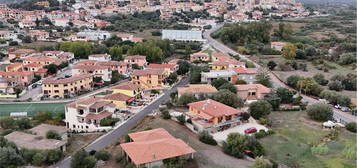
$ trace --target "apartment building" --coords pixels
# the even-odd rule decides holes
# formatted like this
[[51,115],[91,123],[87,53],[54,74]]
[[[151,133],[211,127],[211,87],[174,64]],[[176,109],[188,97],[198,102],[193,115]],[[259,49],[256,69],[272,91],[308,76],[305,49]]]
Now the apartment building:
[[83,75],[90,74],[94,76],[95,77],[99,77],[104,81],[110,81],[112,77],[112,73],[111,69],[107,66],[102,66],[97,64],[88,66],[88,65],[77,64],[72,67],[71,72],[73,76]]
[[144,70],[136,70],[131,74],[132,82],[135,84],[140,85],[141,88],[146,89],[162,89],[164,86],[164,81],[167,76],[166,75],[165,71],[162,69],[146,69]]
[[87,91],[92,89],[93,77],[93,75],[89,74],[85,74],[87,75],[81,75],[73,76],[69,78],[59,79],[44,79],[42,87],[43,95],[49,97],[59,97],[61,98],[73,96],[78,94],[81,92]]
[[139,66],[139,67],[143,67],[146,66],[147,62],[146,60],[146,56],[136,55],[132,56],[129,56],[125,57],[124,62],[129,63],[132,65],[135,64]]

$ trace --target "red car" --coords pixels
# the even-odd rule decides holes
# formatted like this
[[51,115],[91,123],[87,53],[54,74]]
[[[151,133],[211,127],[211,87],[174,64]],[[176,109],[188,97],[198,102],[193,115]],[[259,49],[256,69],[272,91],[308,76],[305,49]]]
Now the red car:
[[257,129],[254,127],[250,127],[252,128],[246,128],[248,129],[244,130],[245,134],[249,134],[257,132]]

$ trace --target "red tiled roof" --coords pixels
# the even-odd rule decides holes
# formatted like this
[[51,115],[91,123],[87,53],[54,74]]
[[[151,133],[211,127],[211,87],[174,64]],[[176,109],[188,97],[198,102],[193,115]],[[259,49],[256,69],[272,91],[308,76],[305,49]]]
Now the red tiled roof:
[[206,119],[228,115],[238,114],[242,112],[241,111],[237,109],[231,107],[211,99],[206,99],[208,100],[205,100],[188,104],[188,105],[190,108],[194,108],[198,110],[202,113]]
[[103,97],[103,99],[109,100],[120,101],[124,101],[128,102],[133,101],[134,98],[121,93],[117,93],[115,94],[110,94]]
[[271,89],[264,86],[265,85],[259,84],[244,84],[242,85],[235,85],[235,88],[236,86],[238,92],[241,91],[245,91],[255,89],[253,90],[257,90],[258,93],[270,93],[271,91]]
[[134,56],[128,56],[124,58],[126,59],[146,59],[146,56],[138,55],[132,55]]
[[203,93],[212,93],[217,92],[217,89],[211,85],[209,84],[191,84],[187,87],[178,87],[177,89],[179,94],[180,93],[181,95],[186,93],[188,94]]
[[169,68],[175,68],[176,65],[174,64],[150,64],[149,63],[148,68],[156,69]]
[[52,79],[47,79],[42,82],[45,84],[64,84],[74,82],[80,80],[82,80],[86,78],[92,77],[94,75],[88,74],[82,74],[84,75],[79,75],[68,78],[56,80],[51,78]]
[[84,118],[90,119],[93,119],[100,120],[108,117],[112,115],[113,113],[106,111],[104,111],[99,113],[98,114],[90,113]]
[[135,76],[151,75],[161,75],[165,72],[164,71],[163,69],[147,69],[143,70],[136,70],[131,74]]
[[156,128],[158,129],[154,129],[140,132],[132,133],[131,133],[127,135],[135,142],[142,141],[147,141],[160,139],[171,138],[175,138],[164,129],[162,128]]
[[121,83],[117,85],[112,87],[111,89],[116,89],[131,90],[136,90],[140,88],[140,86],[129,81],[127,82]]
[[257,72],[257,70],[252,68],[238,67],[234,68],[231,69],[238,74],[256,74]]

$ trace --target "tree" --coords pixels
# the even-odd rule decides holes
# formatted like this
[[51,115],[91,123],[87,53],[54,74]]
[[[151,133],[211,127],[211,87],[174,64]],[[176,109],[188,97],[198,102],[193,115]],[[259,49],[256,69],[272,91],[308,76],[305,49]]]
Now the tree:
[[94,77],[93,78],[93,82],[99,83],[97,82],[102,82],[102,77],[100,76],[96,76]]
[[263,100],[259,100],[255,102],[254,102],[249,105],[249,112],[250,114],[254,119],[258,119],[263,118],[270,114],[272,110],[272,107],[267,101]]
[[134,46],[128,50],[128,54],[131,55],[142,55],[147,56],[147,61],[150,63],[160,63],[162,60],[164,56],[164,54],[161,48],[158,47],[151,43],[147,42],[145,43],[139,43]]
[[161,116],[162,118],[167,120],[172,118],[171,117],[171,116],[168,110],[167,109],[163,109],[159,111],[161,111]]
[[90,43],[84,42],[62,42],[58,44],[58,46],[59,50],[68,51],[74,53],[75,58],[78,59],[88,59],[88,55],[92,53],[92,45]]
[[16,123],[19,129],[22,130],[28,129],[32,128],[32,124],[30,120],[27,118],[22,118],[18,120],[17,119]]
[[16,128],[16,122],[13,118],[9,117],[4,117],[0,118],[0,124],[1,128],[6,129],[12,129]]
[[260,69],[256,75],[255,80],[256,78],[256,83],[261,84],[267,87],[272,87],[272,85],[270,77],[267,71],[266,71],[262,69]]
[[174,84],[178,79],[177,78],[177,74],[178,73],[174,72],[172,73],[165,79],[165,83],[168,83],[170,85]]
[[264,96],[264,100],[265,100],[270,103],[273,109],[274,110],[278,110],[280,107],[281,98],[276,94],[274,93],[270,93]]
[[274,30],[274,34],[273,35],[279,39],[281,40],[285,40],[289,39],[292,35],[293,31],[292,26],[291,24],[286,24],[282,22],[280,22],[278,27],[279,28]]
[[217,89],[222,90],[228,90],[233,93],[236,94],[237,93],[237,89],[233,84],[229,83],[226,83],[222,85]]
[[281,88],[283,87],[279,88],[276,90],[276,94],[280,97],[281,101],[281,103],[292,103],[293,101],[293,97],[295,94],[295,92],[290,90],[286,88]]
[[46,164],[52,164],[57,162],[61,160],[63,156],[63,152],[60,150],[47,150],[46,155]]
[[307,111],[308,116],[312,119],[319,121],[326,121],[332,119],[333,113],[331,107],[326,104],[318,103],[311,105],[308,106],[306,111]]
[[20,88],[15,88],[16,99],[17,98],[19,98],[19,96],[22,92],[23,90]]
[[60,135],[55,131],[53,130],[49,130],[46,134],[46,138],[48,139],[52,139],[61,140],[62,139]]
[[123,51],[121,47],[112,47],[109,49],[109,53],[111,56],[112,60],[118,61],[122,61],[124,59],[123,55]]
[[98,160],[101,160],[106,161],[110,159],[111,155],[108,151],[102,150],[98,151],[97,151],[94,156],[96,156],[94,157]]
[[285,44],[284,45],[282,51],[282,56],[287,59],[294,59],[296,55],[296,51],[297,49],[295,45],[291,43],[287,43]]
[[242,120],[246,121],[250,118],[250,114],[246,112],[241,113],[240,115],[242,118]]
[[112,71],[111,85],[112,84],[117,83],[119,81],[124,79],[124,76],[120,74],[119,73],[116,69],[115,71]]
[[253,168],[273,168],[273,167],[269,160],[263,158],[263,157],[260,157],[256,158],[252,166],[250,167]]
[[5,147],[0,147],[0,163],[1,167],[9,167],[14,166],[16,167],[24,164],[24,161],[21,155],[15,151],[17,150],[10,146],[3,146]]
[[215,87],[216,89],[220,89],[218,88],[224,84],[229,83],[229,81],[223,78],[219,78],[214,80],[211,82],[211,85]]
[[318,96],[322,90],[321,86],[316,83],[316,81],[309,77],[305,78],[301,78],[297,83],[297,85],[296,87],[300,92],[304,92],[304,94],[306,94]]
[[353,76],[355,77],[352,76],[350,77],[348,77],[342,81],[342,85],[343,85],[345,90],[347,90],[356,91],[357,89],[357,77]]
[[235,94],[227,90],[220,90],[220,91],[213,94],[212,99],[226,105],[230,106],[234,108],[243,107],[244,103],[242,99],[240,98]]
[[270,70],[274,70],[277,65],[274,61],[269,61],[267,65],[267,66]]
[[323,74],[319,73],[317,75],[316,73],[313,77],[314,80],[319,84],[324,86],[328,84],[329,81],[325,79],[325,76]]
[[30,36],[26,36],[22,38],[22,42],[25,43],[32,43],[32,40]]
[[321,92],[319,96],[320,97],[329,101],[329,103],[336,105],[338,104],[342,106],[346,106],[350,105],[351,101],[351,98],[346,95],[339,93],[335,91],[327,90],[325,90]]
[[44,68],[47,69],[47,74],[51,75],[56,74],[58,70],[58,66],[55,64],[48,64],[50,65],[45,65]]
[[182,106],[186,106],[190,103],[198,101],[198,99],[192,94],[184,94],[180,96],[177,102],[177,104]]
[[204,143],[206,144],[213,145],[217,145],[216,139],[215,141],[213,137],[213,136],[208,133],[210,132],[206,131],[201,131],[203,132],[200,132],[198,136],[199,136],[199,140]]
[[230,133],[227,138],[226,141],[223,142],[223,149],[224,153],[225,153],[232,156],[239,158],[243,158],[244,157],[244,153],[243,153],[246,148],[245,144],[246,142],[246,138],[242,135],[238,133]]
[[355,122],[351,122],[347,124],[346,123],[346,128],[348,131],[356,133],[357,131],[357,123]]
[[72,158],[71,163],[71,168],[94,168],[96,161],[94,157],[93,156],[89,156],[87,152],[82,149],[81,150],[75,153]]
[[179,66],[177,72],[178,75],[182,75],[186,74],[189,70],[190,68],[190,64],[186,61],[179,61],[178,64]]
[[44,152],[38,152],[33,156],[32,160],[32,164],[38,166],[42,165],[42,163],[43,165],[46,159],[46,156],[42,153]]

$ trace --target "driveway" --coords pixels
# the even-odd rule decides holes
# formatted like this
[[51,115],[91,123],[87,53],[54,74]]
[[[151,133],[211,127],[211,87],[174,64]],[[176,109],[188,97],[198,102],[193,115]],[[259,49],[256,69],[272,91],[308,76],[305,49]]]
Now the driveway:
[[258,131],[262,129],[266,131],[269,130],[266,127],[257,123],[252,122],[250,123],[245,123],[237,126],[233,128],[231,128],[227,130],[213,134],[214,139],[218,142],[221,143],[221,142],[226,140],[226,139],[230,133],[239,133],[244,135],[245,134],[244,131],[245,130],[248,128],[255,127]]

